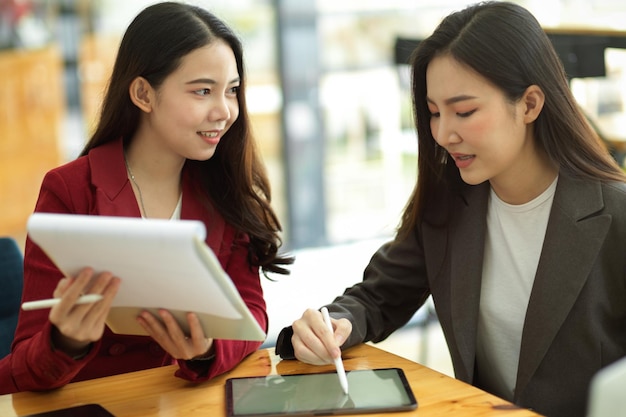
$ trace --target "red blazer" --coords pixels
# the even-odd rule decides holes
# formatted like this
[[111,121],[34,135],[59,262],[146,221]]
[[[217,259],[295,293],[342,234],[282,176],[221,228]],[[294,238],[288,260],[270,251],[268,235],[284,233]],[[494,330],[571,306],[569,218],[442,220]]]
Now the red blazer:
[[[49,310],[21,311],[11,353],[0,361],[0,394],[22,391],[48,390],[72,382],[172,364],[177,362],[148,336],[117,335],[106,328],[102,339],[95,343],[86,357],[76,360],[52,348],[50,340],[51,324],[48,319]],[[44,212],[140,217],[140,211],[128,179],[124,162],[122,141],[118,140],[93,149],[89,154],[50,171],[44,178],[35,211]],[[267,317],[258,268],[250,265],[247,260],[248,237],[237,233],[218,213],[208,211],[196,197],[197,193],[189,176],[184,175],[181,218],[202,220],[207,228],[207,244],[216,254],[222,266],[230,276],[246,304],[263,329],[267,329]],[[260,346],[261,342],[214,340],[216,356],[213,361],[180,361],[176,376],[196,382],[203,381],[230,370],[249,354]],[[50,298],[62,275],[37,245],[27,238],[25,250],[23,301]]]

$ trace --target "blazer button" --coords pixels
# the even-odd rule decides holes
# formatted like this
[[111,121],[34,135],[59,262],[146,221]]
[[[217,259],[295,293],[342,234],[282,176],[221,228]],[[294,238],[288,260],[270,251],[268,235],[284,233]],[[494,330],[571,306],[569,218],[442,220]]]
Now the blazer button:
[[111,346],[108,351],[111,356],[116,356],[120,355],[125,352],[126,349],[125,345],[124,345],[120,343],[116,343]]

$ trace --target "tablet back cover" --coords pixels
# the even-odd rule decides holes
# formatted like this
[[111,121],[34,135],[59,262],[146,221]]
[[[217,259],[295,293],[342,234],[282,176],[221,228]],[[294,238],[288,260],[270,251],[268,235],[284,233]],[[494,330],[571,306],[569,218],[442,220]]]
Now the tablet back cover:
[[182,328],[188,332],[185,316],[186,312],[195,312],[201,320],[206,337],[223,339],[264,341],[265,333],[247,307],[230,278],[222,268],[213,252],[205,243],[206,231],[203,222],[190,220],[168,220],[44,213],[33,213],[29,219],[27,227],[30,238],[39,245],[65,276],[74,276],[82,267],[91,266],[95,272],[109,271],[122,279],[121,287],[113,302],[106,324],[116,333],[138,335],[147,334],[134,318],[143,310],[155,312],[159,309],[166,309],[174,314]]

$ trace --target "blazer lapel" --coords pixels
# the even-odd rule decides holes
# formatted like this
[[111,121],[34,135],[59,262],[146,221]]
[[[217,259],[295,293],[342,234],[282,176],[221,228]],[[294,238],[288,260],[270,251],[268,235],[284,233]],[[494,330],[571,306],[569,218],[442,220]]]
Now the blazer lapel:
[[527,310],[522,338],[516,389],[516,399],[521,394],[537,369],[582,289],[598,252],[610,227],[611,219],[609,215],[593,215],[603,208],[601,185],[593,182],[576,180],[562,173],[559,178],[536,275]]
[[480,185],[467,187],[465,194],[465,206],[459,210],[458,223],[451,228],[453,234],[450,239],[451,249],[450,278],[451,282],[450,291],[452,326],[459,351],[468,380],[473,380],[476,344],[477,324],[480,298],[482,269],[486,228],[486,214],[489,190],[488,182]]
[[90,151],[88,155],[92,178],[92,183],[96,190],[96,201],[94,214],[110,216],[141,217],[141,213],[128,178],[124,159],[123,140],[118,139],[97,147]]

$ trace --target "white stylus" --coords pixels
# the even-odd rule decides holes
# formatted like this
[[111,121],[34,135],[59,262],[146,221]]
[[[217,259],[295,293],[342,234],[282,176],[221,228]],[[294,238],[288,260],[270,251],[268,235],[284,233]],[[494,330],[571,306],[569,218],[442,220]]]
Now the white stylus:
[[[345,394],[348,394],[348,383],[346,375],[341,357],[339,357],[334,359],[334,363],[336,368],[339,379],[340,384],[342,389]],[[325,306],[321,310],[324,322],[325,322],[331,333],[334,333],[331,321],[328,310]]]
[[[59,303],[61,299],[59,298],[50,298],[52,299],[47,299],[25,302],[21,305],[23,310],[35,310],[39,309],[50,308]],[[82,296],[78,298],[75,304],[85,304],[94,303],[99,301],[103,299],[103,296],[99,294],[88,294]]]

